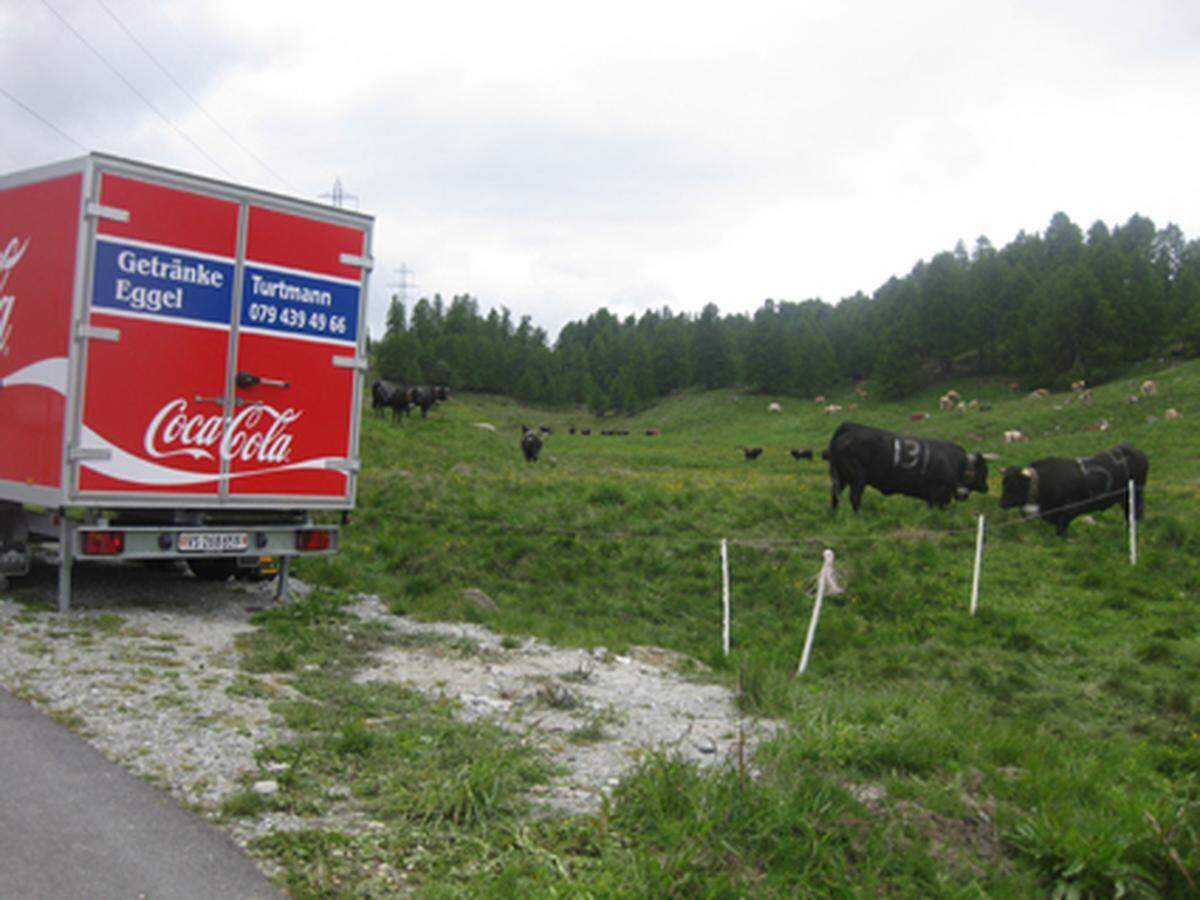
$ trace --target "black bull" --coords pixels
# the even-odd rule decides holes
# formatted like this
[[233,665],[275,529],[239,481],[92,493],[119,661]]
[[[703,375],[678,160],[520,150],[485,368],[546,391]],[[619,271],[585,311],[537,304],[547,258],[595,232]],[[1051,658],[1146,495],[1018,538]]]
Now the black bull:
[[829,460],[831,483],[831,504],[836,509],[842,488],[849,485],[851,503],[856,512],[860,509],[862,494],[868,484],[886,495],[897,493],[925,500],[930,507],[948,505],[952,498],[965,499],[970,490],[987,493],[987,462],[981,453],[968,453],[961,447],[948,441],[908,437],[884,430],[847,422],[837,428],[824,455]]
[[1129,443],[1122,443],[1091,456],[1074,458],[1049,457],[1037,460],[1024,467],[1010,467],[1004,471],[1000,508],[1022,507],[1028,515],[1042,518],[1055,526],[1059,536],[1065,536],[1070,522],[1077,516],[1121,503],[1127,520],[1129,516],[1128,481],[1135,482],[1136,512],[1140,520],[1144,507],[1144,490],[1149,468],[1147,456]]

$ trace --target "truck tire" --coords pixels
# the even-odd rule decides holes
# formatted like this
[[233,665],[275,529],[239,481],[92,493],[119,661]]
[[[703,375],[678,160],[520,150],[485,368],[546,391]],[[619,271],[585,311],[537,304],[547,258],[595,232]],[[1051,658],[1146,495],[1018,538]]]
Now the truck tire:
[[196,578],[208,581],[224,581],[237,573],[238,567],[237,559],[230,557],[204,557],[187,559],[187,564]]

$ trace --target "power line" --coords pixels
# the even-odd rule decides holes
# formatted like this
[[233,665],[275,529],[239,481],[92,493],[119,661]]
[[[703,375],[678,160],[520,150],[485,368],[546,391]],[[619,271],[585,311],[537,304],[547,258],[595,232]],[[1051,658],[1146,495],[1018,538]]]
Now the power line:
[[0,87],[0,93],[16,105],[67,141],[73,144],[85,152],[88,152],[88,148],[72,137],[60,128],[48,120],[32,108],[7,91],[2,87]]
[[119,79],[163,121],[192,146],[200,154],[229,178],[234,178],[233,174],[208,153],[194,140],[175,124],[160,110],[92,44],[76,29],[46,0],[41,0],[42,4],[82,43]]
[[233,143],[268,172],[294,192],[299,193],[298,189],[285,178],[238,140],[236,136],[223,126],[199,101],[134,34],[103,0],[95,0],[125,34],[154,64],[171,83],[193,103],[208,119],[216,127]]

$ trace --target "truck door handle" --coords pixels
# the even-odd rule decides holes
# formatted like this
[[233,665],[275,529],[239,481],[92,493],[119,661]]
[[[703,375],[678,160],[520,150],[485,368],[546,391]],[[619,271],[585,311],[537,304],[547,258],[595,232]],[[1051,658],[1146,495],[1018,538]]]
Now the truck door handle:
[[290,387],[289,382],[282,380],[268,378],[255,375],[255,374],[243,371],[238,371],[235,378],[237,387],[242,388],[249,388],[260,384],[266,386],[280,387],[285,389]]

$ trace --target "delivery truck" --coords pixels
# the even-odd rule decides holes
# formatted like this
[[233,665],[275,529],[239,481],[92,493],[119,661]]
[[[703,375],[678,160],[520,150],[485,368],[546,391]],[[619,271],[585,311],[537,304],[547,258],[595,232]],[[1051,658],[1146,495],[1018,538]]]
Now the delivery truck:
[[368,215],[94,152],[81,158],[0,176],[0,576],[24,575],[35,557],[58,565],[58,606],[65,612],[70,606],[72,566],[82,560],[184,560],[199,578],[225,578],[269,558],[279,560],[279,595],[286,595],[288,562],[294,556],[337,552],[337,519],[353,508],[359,463],[360,399],[366,374],[366,315],[373,221]]

